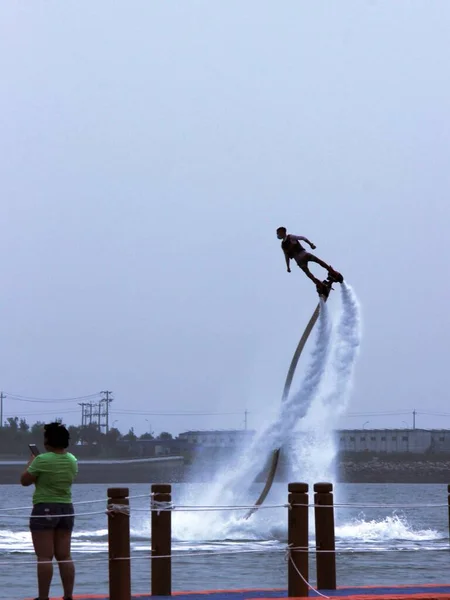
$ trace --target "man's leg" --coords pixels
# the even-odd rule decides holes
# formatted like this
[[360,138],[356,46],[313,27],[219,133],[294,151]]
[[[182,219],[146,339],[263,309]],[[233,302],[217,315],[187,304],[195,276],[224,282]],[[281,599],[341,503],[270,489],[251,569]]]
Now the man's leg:
[[320,259],[314,260],[313,259],[317,258],[311,254],[307,252],[302,252],[301,254],[297,255],[294,259],[299,267],[305,273],[307,277],[313,281],[316,286],[322,283],[319,279],[312,274],[308,267],[308,261],[313,260],[313,262],[317,262]]
[[336,282],[343,283],[343,278],[342,274],[337,271],[330,265],[326,263],[322,260],[312,254],[308,253],[308,260],[314,262],[318,264],[328,271],[328,275],[331,280]]
[[309,254],[308,259],[309,261],[314,262],[318,264],[328,271],[332,270],[332,267],[319,258],[312,254]]
[[321,284],[321,281],[312,274],[308,267],[307,262],[304,262],[306,263],[300,266],[300,267],[304,272],[307,276],[309,278],[314,282],[316,286]]

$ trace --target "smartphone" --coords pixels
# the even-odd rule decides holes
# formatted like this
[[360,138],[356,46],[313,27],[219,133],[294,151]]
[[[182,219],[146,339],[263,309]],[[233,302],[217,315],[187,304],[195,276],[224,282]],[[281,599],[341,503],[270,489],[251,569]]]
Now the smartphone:
[[33,456],[36,456],[40,454],[40,453],[36,445],[34,444],[29,444],[29,448]]

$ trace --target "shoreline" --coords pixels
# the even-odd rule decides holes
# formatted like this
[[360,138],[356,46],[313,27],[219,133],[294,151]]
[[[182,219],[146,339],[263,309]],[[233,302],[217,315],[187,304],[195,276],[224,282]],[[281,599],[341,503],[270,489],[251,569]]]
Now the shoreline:
[[[220,468],[220,462],[207,461],[202,464],[198,463],[193,466],[186,465],[183,456],[172,457],[115,459],[79,460],[79,472],[76,483],[91,484],[113,484],[119,482],[123,484],[158,483],[207,483],[210,479],[210,474]],[[351,483],[382,484],[391,483],[448,484],[450,480],[450,458],[439,457],[398,459],[377,456],[369,459],[342,457],[335,461],[334,470],[337,474],[337,483]],[[19,483],[20,476],[26,464],[26,459],[20,458],[5,460],[0,459],[0,485]],[[275,481],[286,483],[283,464],[281,464]],[[259,483],[265,482],[266,472],[265,468],[255,480]]]

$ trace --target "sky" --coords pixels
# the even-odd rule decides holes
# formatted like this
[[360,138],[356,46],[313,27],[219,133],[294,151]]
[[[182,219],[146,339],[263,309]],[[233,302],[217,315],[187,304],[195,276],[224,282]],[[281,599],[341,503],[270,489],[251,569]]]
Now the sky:
[[412,409],[417,409],[417,427],[450,427],[448,402],[449,276],[450,168],[450,80],[448,76],[450,4],[446,0],[420,1],[271,2],[264,0],[213,2],[207,0],[62,2],[0,3],[0,164],[1,198],[0,390],[5,393],[4,418],[18,414],[32,421],[60,416],[70,425],[81,421],[80,398],[112,390],[111,419],[122,431],[134,426],[135,432],[241,428],[254,428],[267,413],[277,409],[292,353],[318,299],[313,285],[296,266],[288,275],[275,231],[280,224],[316,243],[315,253],[341,271],[361,302],[364,330],[353,395],[341,427],[401,427],[412,424]]

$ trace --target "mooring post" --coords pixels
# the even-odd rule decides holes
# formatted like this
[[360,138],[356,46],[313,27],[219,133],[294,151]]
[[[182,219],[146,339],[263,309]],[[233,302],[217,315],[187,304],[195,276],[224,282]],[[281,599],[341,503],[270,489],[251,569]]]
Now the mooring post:
[[151,592],[152,596],[171,596],[171,485],[165,484],[152,484],[151,489],[151,554],[152,558],[151,571]]
[[324,590],[336,590],[336,566],[335,543],[334,509],[333,502],[333,487],[331,483],[315,483],[314,488],[316,551],[317,588]]
[[309,541],[308,518],[308,483],[290,483],[288,486],[288,502],[289,506],[288,515],[288,540],[289,552],[288,575],[288,597],[308,597],[309,565],[308,543]]
[[450,540],[450,484],[448,484],[448,520],[449,538],[449,542]]
[[129,504],[129,488],[108,488],[107,492],[108,498],[107,503],[108,525],[109,569],[109,596],[110,600],[131,600],[131,575],[130,552],[130,527]]

